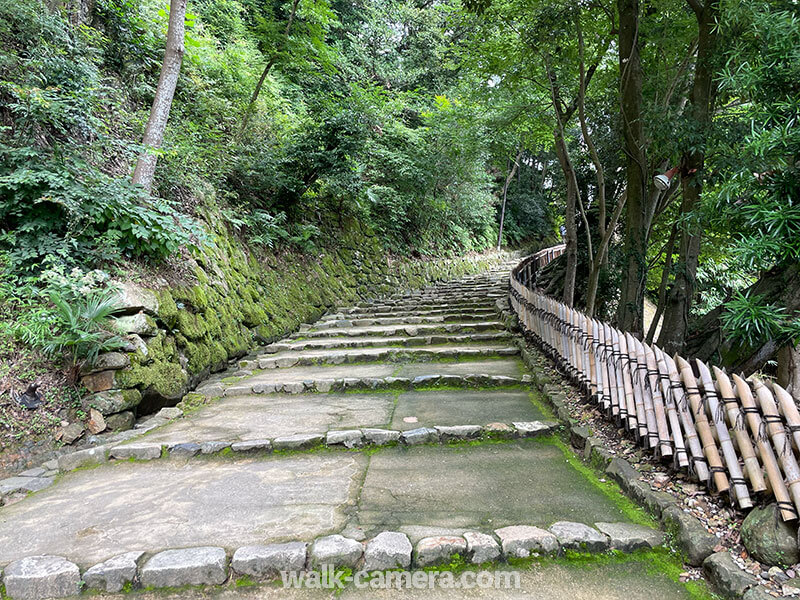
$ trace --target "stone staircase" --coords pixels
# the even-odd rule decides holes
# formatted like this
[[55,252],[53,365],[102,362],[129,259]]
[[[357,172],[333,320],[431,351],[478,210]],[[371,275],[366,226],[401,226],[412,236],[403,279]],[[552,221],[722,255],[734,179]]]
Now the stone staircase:
[[177,409],[167,409],[129,433],[59,462],[62,473],[56,484],[0,509],[0,556],[6,594],[13,598],[58,597],[78,593],[80,582],[107,593],[134,586],[219,585],[245,579],[261,580],[287,570],[302,571],[330,564],[337,568],[377,570],[441,565],[457,554],[468,564],[576,550],[629,550],[660,545],[662,533],[632,522],[629,513],[570,463],[574,458],[553,433],[556,424],[519,357],[519,341],[505,328],[498,307],[506,301],[509,264],[495,271],[352,307],[342,307],[238,363],[238,369],[209,380]]

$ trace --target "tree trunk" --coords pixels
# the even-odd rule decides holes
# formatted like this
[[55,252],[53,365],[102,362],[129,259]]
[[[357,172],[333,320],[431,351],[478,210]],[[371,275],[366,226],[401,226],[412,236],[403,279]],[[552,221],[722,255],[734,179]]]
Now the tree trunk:
[[[767,340],[756,346],[752,346],[730,338],[721,326],[721,314],[725,309],[723,304],[708,313],[694,323],[686,344],[686,356],[696,357],[706,362],[712,362],[733,372],[742,372],[747,376],[760,368],[780,349],[774,340]],[[800,264],[791,264],[787,266],[778,266],[762,274],[758,281],[748,288],[745,293],[751,296],[762,296],[762,302],[784,307],[789,315],[797,315],[800,311]]]
[[658,301],[655,314],[646,336],[646,340],[648,344],[652,344],[662,315],[665,307],[667,288],[670,274],[672,270],[674,247],[678,231],[678,223],[674,222],[665,250],[665,260],[659,287]]
[[133,176],[133,183],[140,185],[149,193],[152,187],[158,155],[153,151],[161,147],[164,136],[182,62],[184,51],[186,0],[171,0],[169,20],[165,53],[159,80],[149,118],[142,141],[144,148],[139,156]]
[[778,367],[777,378],[778,384],[785,388],[794,398],[795,402],[800,403],[800,345],[794,344],[788,344],[779,349],[778,354]]
[[[682,353],[684,349],[690,311],[696,288],[696,275],[701,242],[702,228],[691,219],[689,224],[682,230],[673,284],[670,288],[665,308],[664,317],[659,343],[669,354]],[[704,139],[710,125],[715,92],[713,60],[716,44],[716,35],[715,31],[717,10],[716,5],[712,0],[707,1],[697,14],[699,37],[694,79],[690,98],[694,123]],[[702,145],[698,149],[688,152],[684,158],[684,173],[682,177],[683,199],[680,213],[686,215],[691,213],[699,206],[703,184],[704,152]]]
[[617,325],[640,338],[643,332],[643,304],[647,271],[646,256],[649,229],[652,212],[647,191],[647,166],[641,109],[642,99],[642,70],[639,49],[639,0],[618,0],[619,24],[619,55],[622,131],[625,151],[627,159],[626,170],[627,210],[624,237],[624,256],[623,279],[617,315]]
[[506,209],[507,193],[510,183],[513,179],[514,175],[518,168],[522,153],[522,149],[520,147],[511,169],[505,181],[503,189],[502,204],[497,244],[498,252],[501,248],[504,223]]
[[[281,49],[280,45],[275,51],[268,61],[259,79],[243,116],[241,128],[237,137],[237,141],[243,136],[246,130],[250,117],[254,111],[256,102],[267,76],[277,60]],[[292,6],[284,34],[284,45],[288,40],[297,11],[299,0],[294,0]]]
[[577,270],[577,229],[575,220],[578,189],[573,168],[569,156],[565,140],[556,132],[555,137],[556,151],[566,180],[567,192],[565,216],[565,227],[566,231],[565,242],[566,269],[562,300],[567,306],[572,306],[574,302],[574,295]]

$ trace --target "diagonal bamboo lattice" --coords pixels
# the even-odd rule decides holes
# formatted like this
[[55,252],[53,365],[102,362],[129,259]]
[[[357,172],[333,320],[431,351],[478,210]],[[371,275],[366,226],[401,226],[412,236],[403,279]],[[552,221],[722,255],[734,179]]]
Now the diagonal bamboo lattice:
[[755,495],[772,495],[784,520],[797,519],[800,512],[800,413],[791,395],[775,383],[729,375],[717,367],[708,368],[702,361],[667,355],[657,346],[644,343],[632,336],[543,294],[536,289],[536,272],[564,252],[564,245],[543,249],[522,261],[511,273],[510,301],[525,330],[567,373],[570,377],[610,419],[622,424],[638,443],[658,457],[671,462],[676,469],[685,469],[715,493],[729,492],[733,501],[742,509],[752,508]]

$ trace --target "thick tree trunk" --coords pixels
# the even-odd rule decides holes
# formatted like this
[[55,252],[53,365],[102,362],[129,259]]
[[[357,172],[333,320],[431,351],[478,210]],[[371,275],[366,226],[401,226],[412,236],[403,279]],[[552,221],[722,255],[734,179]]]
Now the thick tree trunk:
[[[675,266],[675,279],[669,291],[664,313],[664,321],[658,343],[670,354],[683,352],[691,307],[696,288],[696,275],[701,242],[702,228],[691,219],[681,233],[678,261]],[[704,7],[697,6],[698,32],[699,30],[697,57],[693,85],[690,98],[694,125],[704,138],[710,125],[715,92],[713,60],[716,47],[716,27],[717,5],[711,0],[707,0]],[[680,214],[691,214],[699,205],[703,187],[704,150],[702,146],[696,150],[688,152],[684,158],[684,174],[682,178],[683,198]]]
[[[711,311],[694,323],[686,344],[686,356],[696,357],[706,362],[712,362],[733,372],[741,372],[748,375],[761,368],[778,351],[779,347],[774,340],[768,340],[756,346],[751,346],[730,338],[721,326],[720,318],[724,308],[724,304]],[[796,315],[800,313],[800,264],[776,267],[765,273],[745,292],[751,296],[762,296],[762,302],[784,307],[789,315]]]
[[800,403],[800,345],[790,344],[779,349],[778,354],[778,365],[777,380],[779,384],[790,392],[796,402]]
[[618,0],[619,24],[619,58],[622,131],[627,162],[626,166],[627,212],[624,235],[624,258],[623,279],[617,315],[617,323],[620,328],[640,337],[643,332],[643,303],[647,270],[646,255],[649,229],[652,212],[647,192],[647,163],[642,118],[642,70],[639,49],[639,0]]
[[184,47],[186,0],[171,0],[169,20],[165,53],[159,80],[151,111],[142,141],[144,148],[138,159],[133,176],[133,183],[141,185],[149,192],[152,187],[158,155],[153,150],[160,148],[163,140],[182,62]]

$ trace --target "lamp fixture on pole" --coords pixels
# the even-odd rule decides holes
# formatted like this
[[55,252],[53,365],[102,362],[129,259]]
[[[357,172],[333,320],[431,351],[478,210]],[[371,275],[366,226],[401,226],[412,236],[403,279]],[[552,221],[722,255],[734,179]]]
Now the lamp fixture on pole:
[[662,191],[666,191],[670,186],[672,178],[679,172],[680,168],[677,166],[670,169],[663,174],[659,174],[655,176],[653,181],[656,188]]

